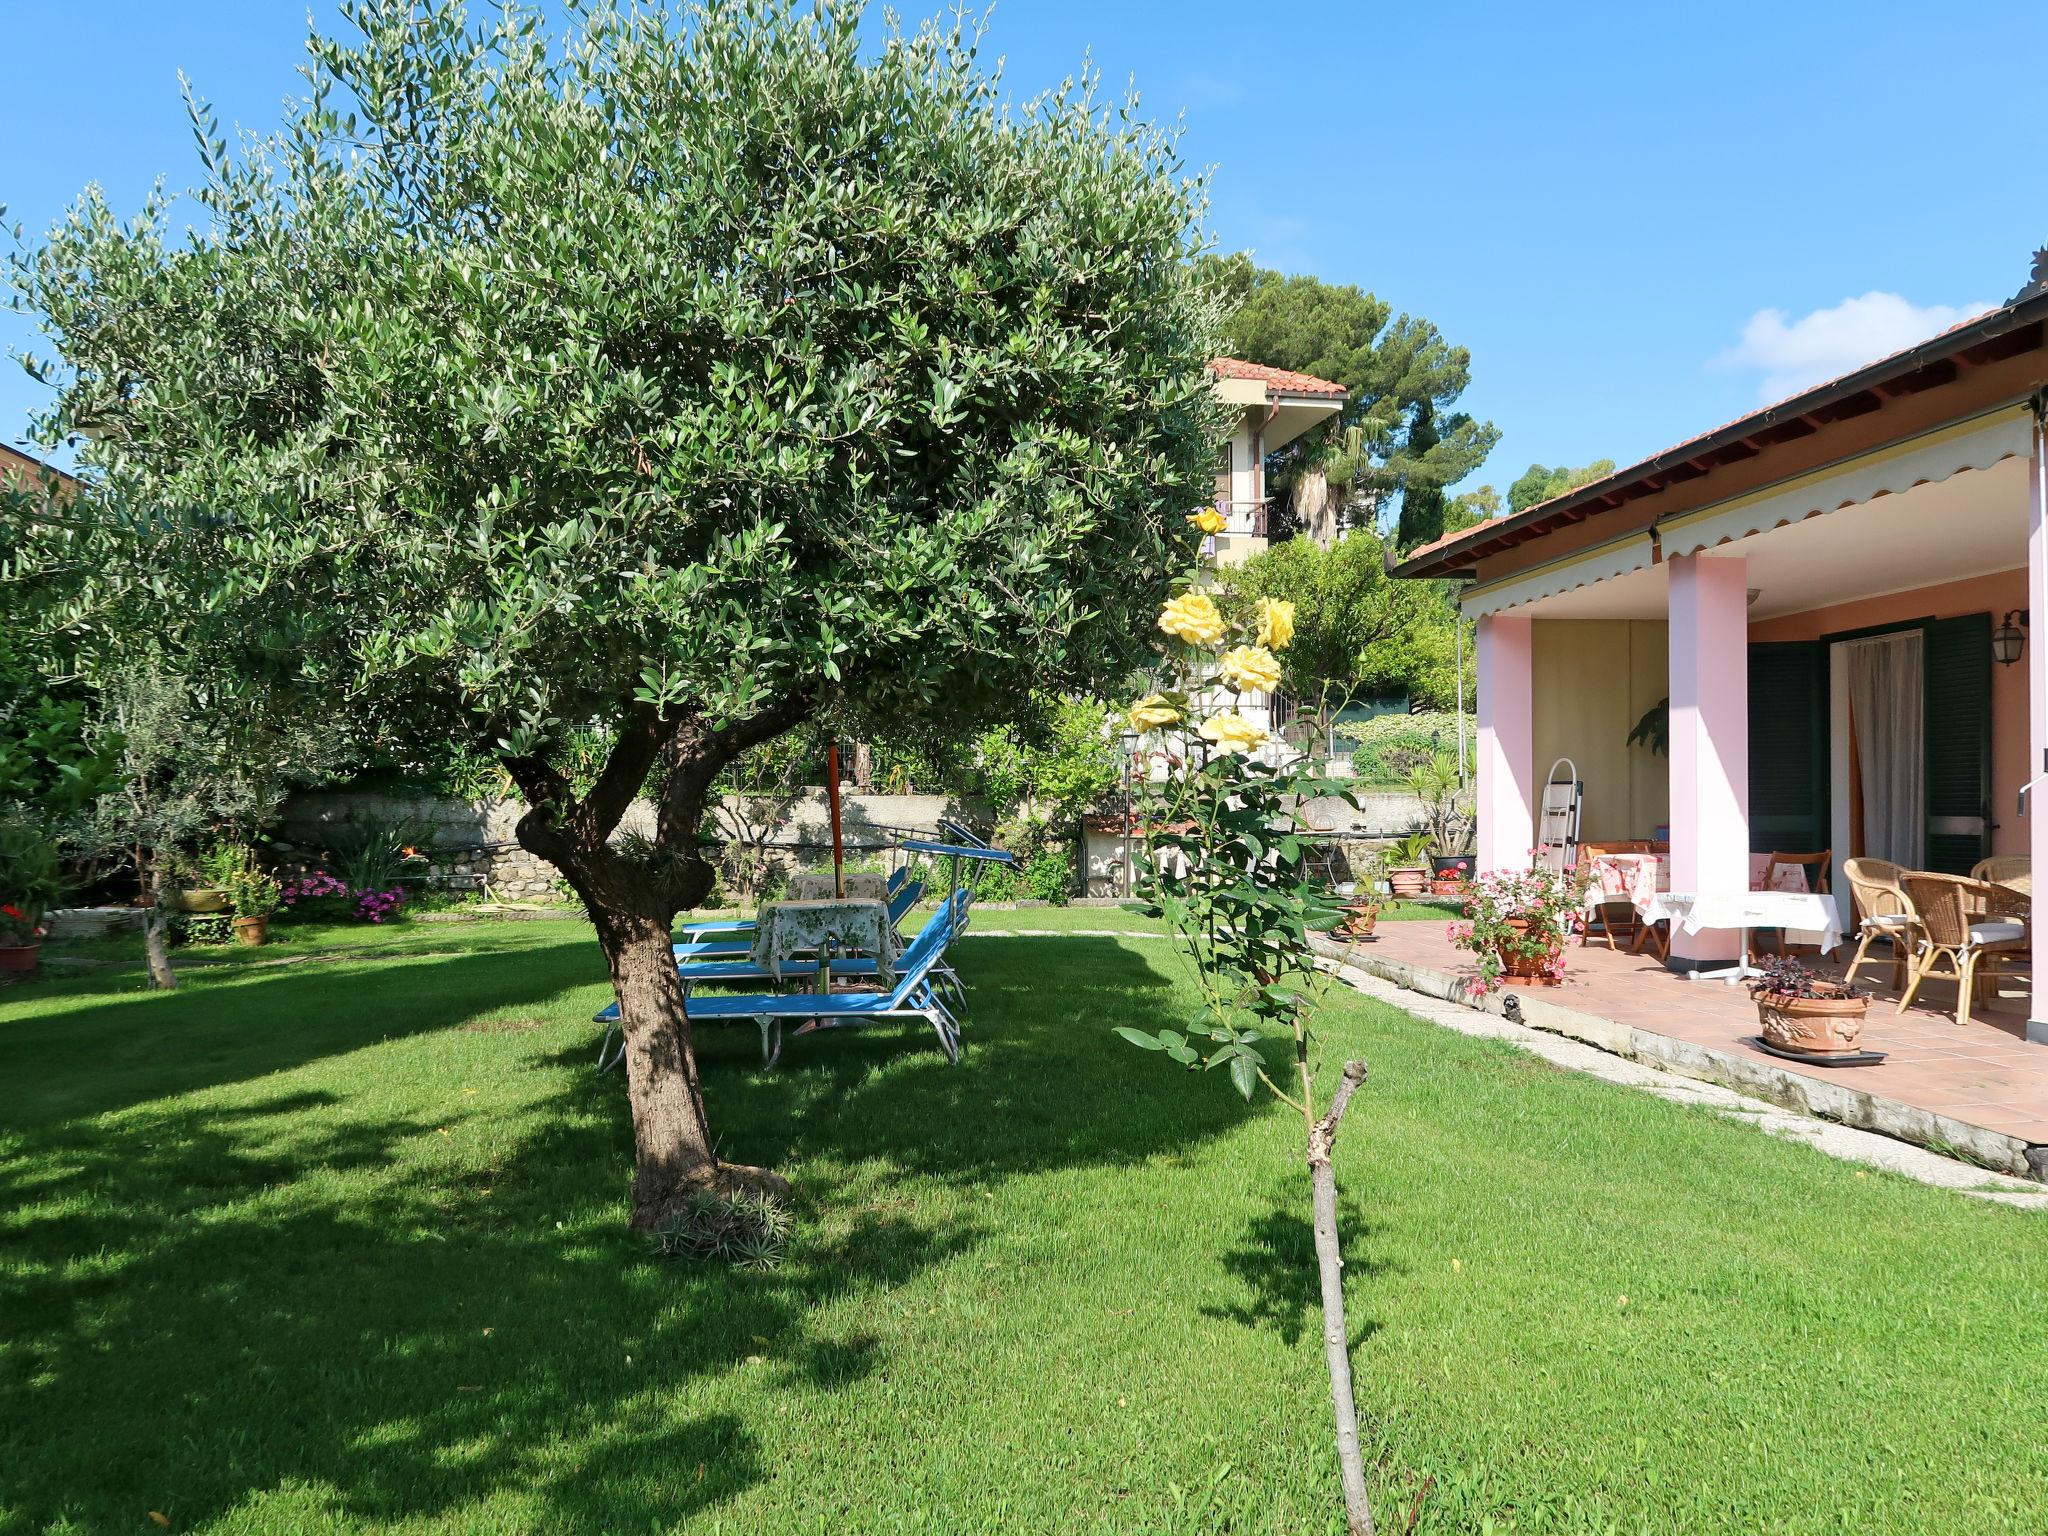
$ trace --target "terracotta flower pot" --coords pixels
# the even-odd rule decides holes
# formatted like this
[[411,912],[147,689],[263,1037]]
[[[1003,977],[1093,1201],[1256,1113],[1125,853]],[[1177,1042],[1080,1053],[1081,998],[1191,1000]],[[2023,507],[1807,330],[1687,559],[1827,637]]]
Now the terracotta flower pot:
[[25,944],[0,944],[0,972],[25,973],[33,971],[37,966],[40,947],[39,941]]
[[1413,897],[1425,894],[1428,890],[1429,872],[1422,867],[1390,869],[1387,876],[1394,896]]
[[1372,904],[1347,906],[1345,920],[1337,926],[1333,933],[1335,937],[1351,939],[1369,939],[1373,937],[1379,913],[1379,906]]
[[238,943],[246,947],[259,947],[267,942],[267,916],[238,916],[232,919],[231,927]]
[[1438,896],[1453,896],[1459,893],[1463,885],[1462,877],[1439,874],[1431,880],[1431,893]]
[[1868,997],[1803,997],[1766,993],[1756,998],[1763,1039],[1781,1049],[1820,1055],[1850,1054],[1858,1049],[1869,1001]]
[[[1503,967],[1501,981],[1511,984],[1530,986],[1552,986],[1562,984],[1556,961],[1563,948],[1562,938],[1554,937],[1547,951],[1532,955],[1519,948],[1501,945],[1495,949]],[[1527,936],[1530,925],[1522,919],[1507,919],[1507,925],[1519,938]]]

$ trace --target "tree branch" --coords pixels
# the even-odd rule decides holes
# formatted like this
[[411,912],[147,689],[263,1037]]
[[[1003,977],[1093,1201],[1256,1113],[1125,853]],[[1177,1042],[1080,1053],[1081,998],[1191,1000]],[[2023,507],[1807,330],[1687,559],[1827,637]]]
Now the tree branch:
[[1339,1084],[1326,1113],[1310,1127],[1308,1142],[1308,1162],[1312,1166],[1329,1164],[1339,1124],[1351,1100],[1368,1075],[1368,1063],[1354,1058],[1345,1064]]
[[681,721],[664,721],[654,706],[638,701],[631,705],[610,754],[593,788],[571,811],[570,828],[577,840],[592,844],[606,842],[641,789],[660,752],[681,730]]

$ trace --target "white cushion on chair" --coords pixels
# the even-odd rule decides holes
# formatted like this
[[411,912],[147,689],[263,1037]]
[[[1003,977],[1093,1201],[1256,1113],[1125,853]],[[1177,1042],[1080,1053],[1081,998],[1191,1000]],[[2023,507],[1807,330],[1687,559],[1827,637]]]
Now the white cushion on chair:
[[1907,925],[1911,921],[1905,913],[1871,914],[1863,920],[1863,928],[1883,931]]
[[2018,939],[2026,936],[2025,924],[2014,921],[1988,921],[1972,924],[1969,929],[1969,939],[1972,946],[2000,943]]

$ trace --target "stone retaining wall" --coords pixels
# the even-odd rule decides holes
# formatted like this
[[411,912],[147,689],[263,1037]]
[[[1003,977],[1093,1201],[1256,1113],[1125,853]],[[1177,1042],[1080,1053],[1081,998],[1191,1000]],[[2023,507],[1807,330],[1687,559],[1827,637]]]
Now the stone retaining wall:
[[[485,889],[501,899],[544,902],[563,898],[554,867],[517,844],[517,823],[527,807],[517,800],[462,801],[433,797],[318,790],[295,795],[285,805],[276,837],[300,863],[310,864],[358,827],[406,828],[429,861],[429,882],[456,889]],[[722,837],[758,852],[767,865],[786,871],[829,864],[831,844],[828,799],[821,787],[792,798],[724,797],[715,816]],[[943,795],[842,795],[842,831],[849,861],[886,855],[904,835],[931,835],[940,817],[958,814],[960,807]],[[634,802],[621,822],[620,835],[654,833],[654,807],[643,800]]]

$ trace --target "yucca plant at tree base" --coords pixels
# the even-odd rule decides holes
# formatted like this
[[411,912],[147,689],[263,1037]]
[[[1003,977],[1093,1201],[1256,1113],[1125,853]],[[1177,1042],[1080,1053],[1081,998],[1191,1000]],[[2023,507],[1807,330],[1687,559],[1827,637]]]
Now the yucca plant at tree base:
[[[1348,782],[1328,779],[1304,757],[1273,764],[1254,755],[1268,742],[1265,731],[1234,707],[1211,710],[1198,722],[1195,699],[1269,690],[1278,684],[1277,656],[1291,640],[1293,612],[1288,603],[1266,601],[1235,635],[1208,595],[1193,584],[1166,605],[1158,624],[1171,638],[1168,685],[1131,706],[1130,719],[1171,764],[1164,780],[1147,783],[1143,813],[1150,825],[1149,870],[1140,890],[1160,907],[1187,949],[1205,1006],[1184,1030],[1117,1028],[1118,1034],[1197,1073],[1223,1069],[1246,1100],[1267,1092],[1301,1116],[1341,1483],[1349,1531],[1373,1532],[1353,1394],[1332,1151],[1340,1122],[1368,1070],[1363,1060],[1346,1061],[1327,1104],[1316,1098],[1314,1002],[1327,984],[1309,936],[1342,912],[1332,895],[1307,876],[1304,807],[1310,799],[1333,795],[1355,804]],[[1264,1051],[1277,1042],[1292,1052],[1286,1068],[1269,1064]],[[1189,517],[1201,532],[1207,513]]]
[[[1168,525],[1205,494],[1223,427],[1205,366],[1217,348],[1218,305],[1192,269],[1205,191],[1163,134],[1076,86],[1012,111],[959,27],[863,28],[860,7],[739,0],[684,11],[571,4],[568,36],[547,37],[534,10],[489,8],[474,28],[452,0],[361,0],[342,9],[360,36],[312,39],[308,93],[275,137],[233,156],[203,106],[193,109],[205,180],[191,238],[158,198],[127,222],[90,191],[15,273],[57,347],[46,439],[88,428],[85,487],[64,516],[24,520],[10,570],[91,672],[139,633],[208,668],[227,710],[253,697],[407,761],[467,754],[500,762],[528,803],[519,841],[562,871],[591,915],[622,1007],[636,1150],[633,1221],[647,1227],[689,1190],[780,1182],[717,1160],[668,934],[713,888],[698,840],[714,780],[736,756],[829,709],[849,726],[938,720],[964,734],[1009,717],[1031,689],[1104,691],[1144,658],[1144,624],[1176,567]],[[614,842],[623,812],[644,791],[656,806],[651,838]],[[605,741],[603,767],[580,779],[573,751]]]

